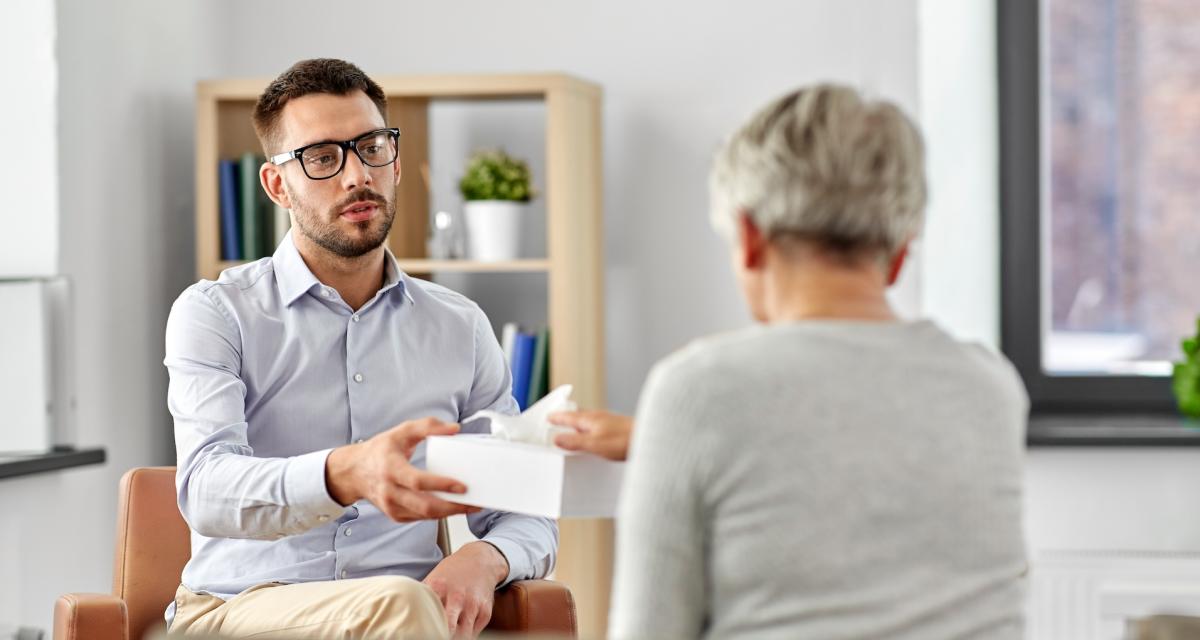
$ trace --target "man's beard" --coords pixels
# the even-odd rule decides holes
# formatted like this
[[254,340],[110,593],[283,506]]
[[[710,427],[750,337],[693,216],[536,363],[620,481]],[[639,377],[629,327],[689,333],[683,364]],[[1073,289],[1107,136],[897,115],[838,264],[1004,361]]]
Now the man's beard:
[[[385,242],[394,220],[395,212],[395,204],[373,190],[362,188],[353,192],[345,199],[332,207],[328,213],[328,218],[332,222],[326,222],[292,196],[295,222],[299,232],[317,245],[334,254],[346,258],[357,258],[374,250]],[[368,231],[373,223],[380,222],[377,231],[358,238],[348,236],[337,227],[336,220],[345,208],[357,202],[371,202],[379,205],[381,218],[352,223],[361,230]]]

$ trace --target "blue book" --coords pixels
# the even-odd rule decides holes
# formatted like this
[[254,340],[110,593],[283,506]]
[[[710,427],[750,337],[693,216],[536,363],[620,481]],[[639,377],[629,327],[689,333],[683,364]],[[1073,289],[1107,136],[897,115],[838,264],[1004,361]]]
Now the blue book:
[[516,399],[522,412],[529,406],[527,402],[535,352],[536,339],[534,335],[521,332],[516,337],[512,367],[513,380],[512,387],[513,394]]
[[242,260],[240,227],[238,179],[238,161],[232,160],[219,160],[220,225],[221,245],[221,260]]

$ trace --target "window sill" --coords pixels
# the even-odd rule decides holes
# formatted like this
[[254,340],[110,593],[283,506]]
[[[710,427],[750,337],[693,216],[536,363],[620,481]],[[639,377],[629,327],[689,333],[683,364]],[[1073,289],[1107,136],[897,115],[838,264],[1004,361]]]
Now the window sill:
[[1066,414],[1062,415],[1034,415],[1030,420],[1026,444],[1031,447],[1046,446],[1146,446],[1159,447],[1200,446],[1200,421],[1191,420],[1175,415],[1111,415]]
[[0,479],[27,475],[81,466],[104,463],[106,459],[106,451],[102,448],[77,449],[69,448],[58,448],[49,452],[37,454],[24,454],[0,453]]

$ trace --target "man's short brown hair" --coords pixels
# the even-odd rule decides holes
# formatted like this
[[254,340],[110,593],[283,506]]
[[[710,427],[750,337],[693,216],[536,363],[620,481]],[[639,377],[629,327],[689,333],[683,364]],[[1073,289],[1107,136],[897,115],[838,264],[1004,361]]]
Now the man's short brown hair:
[[348,95],[356,91],[363,91],[372,100],[386,121],[386,97],[381,87],[354,64],[338,59],[321,58],[299,61],[272,81],[259,97],[253,112],[253,125],[265,152],[269,155],[279,153],[278,122],[282,111],[288,101],[310,94],[323,93],[338,95]]

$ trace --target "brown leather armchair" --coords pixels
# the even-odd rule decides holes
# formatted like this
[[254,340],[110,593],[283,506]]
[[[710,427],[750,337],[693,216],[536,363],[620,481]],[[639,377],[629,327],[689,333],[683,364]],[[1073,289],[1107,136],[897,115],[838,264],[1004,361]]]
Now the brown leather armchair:
[[[149,631],[162,626],[163,614],[179,584],[183,567],[190,557],[189,530],[177,507],[173,467],[133,468],[121,478],[112,594],[72,593],[61,596],[54,606],[54,637],[58,640],[139,640]],[[574,637],[576,633],[575,609],[570,591],[560,583],[542,580],[514,582],[497,592],[492,619],[487,628],[489,632],[547,633]],[[445,553],[449,547],[444,520],[439,528],[439,543]]]

